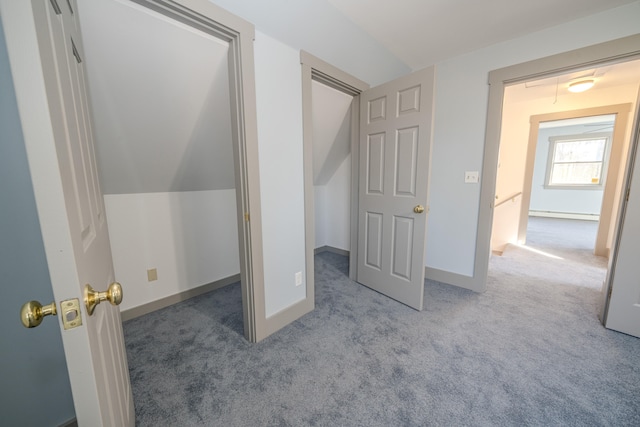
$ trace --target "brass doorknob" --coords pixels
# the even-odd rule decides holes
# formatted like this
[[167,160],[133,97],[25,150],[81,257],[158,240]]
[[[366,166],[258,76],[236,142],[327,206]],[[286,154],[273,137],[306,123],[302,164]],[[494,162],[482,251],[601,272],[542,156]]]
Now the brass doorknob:
[[418,205],[413,208],[414,212],[418,214],[423,213],[425,209],[422,205]]
[[50,315],[56,315],[57,311],[55,301],[48,305],[44,306],[38,301],[29,301],[22,306],[20,315],[22,324],[27,328],[32,328],[40,325],[44,317]]
[[95,291],[88,283],[85,287],[85,294],[84,299],[88,314],[92,315],[95,308],[101,302],[107,300],[113,305],[119,305],[121,302],[123,297],[122,288],[119,282],[113,282],[106,291],[103,292]]

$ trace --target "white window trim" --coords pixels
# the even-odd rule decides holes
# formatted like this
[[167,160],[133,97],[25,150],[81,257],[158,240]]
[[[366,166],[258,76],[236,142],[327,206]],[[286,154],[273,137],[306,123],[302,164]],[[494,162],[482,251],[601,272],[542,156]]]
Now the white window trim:
[[[549,142],[547,162],[544,185],[544,189],[561,190],[604,190],[608,167],[611,148],[612,132],[599,133],[572,135],[561,135],[549,137]],[[590,139],[605,139],[605,144],[604,157],[602,162],[601,177],[598,184],[574,184],[554,185],[550,184],[551,174],[553,163],[554,150],[556,143],[560,141],[564,142],[573,141],[589,140]]]

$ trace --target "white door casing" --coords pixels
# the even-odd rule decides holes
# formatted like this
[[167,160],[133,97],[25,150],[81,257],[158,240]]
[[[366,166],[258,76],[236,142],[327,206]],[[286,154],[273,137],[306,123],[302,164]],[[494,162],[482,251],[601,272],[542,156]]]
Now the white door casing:
[[[83,294],[86,283],[98,290],[105,290],[114,279],[108,232],[96,165],[86,79],[82,58],[83,54],[75,1],[36,0],[28,1],[0,0],[1,12],[38,213],[53,290],[59,316],[44,321],[58,321],[61,331],[77,419],[80,425],[105,426],[133,426],[135,421],[132,393],[130,384],[119,309],[105,302],[97,307],[90,317],[84,305]],[[82,325],[65,331],[61,321],[63,301],[77,298],[80,302]]]
[[[368,90],[361,94],[359,207],[358,220],[358,255],[357,278],[358,282],[420,311],[423,305],[426,222],[428,210],[428,181],[430,169],[435,71],[433,66]],[[426,210],[421,214],[413,211],[419,204]]]
[[258,342],[297,318],[301,315],[296,306],[282,311],[276,316],[266,317],[262,233],[262,224],[256,102],[253,42],[255,38],[255,30],[253,24],[232,14],[207,0],[130,0],[173,19],[208,33],[230,44],[228,55],[233,147],[235,167],[236,196],[240,258],[241,287],[243,306],[244,336],[250,342]]

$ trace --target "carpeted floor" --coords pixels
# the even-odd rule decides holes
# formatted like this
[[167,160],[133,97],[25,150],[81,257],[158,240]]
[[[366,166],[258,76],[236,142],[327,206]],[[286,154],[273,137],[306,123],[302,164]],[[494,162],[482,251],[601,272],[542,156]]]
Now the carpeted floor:
[[241,296],[236,284],[124,323],[124,329],[138,426],[596,426],[640,426],[640,339],[604,329],[597,320],[600,287],[607,263],[586,253],[581,256],[571,249],[545,247],[543,232],[528,234],[531,247],[558,258],[510,246],[501,257],[492,257],[487,293],[479,294],[436,282],[425,283],[425,311],[417,312],[347,279],[347,258],[326,252],[316,257],[316,310],[258,344],[247,344],[242,335]]

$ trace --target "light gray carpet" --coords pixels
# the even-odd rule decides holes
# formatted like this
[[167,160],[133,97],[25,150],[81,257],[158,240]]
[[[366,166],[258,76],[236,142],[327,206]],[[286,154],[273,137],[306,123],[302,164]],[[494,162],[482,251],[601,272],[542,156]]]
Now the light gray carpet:
[[[233,285],[124,323],[124,328],[138,425],[143,426],[576,426],[640,426],[640,340],[602,328],[598,321],[598,285],[604,270],[592,267],[603,261],[591,256],[559,259],[568,270],[559,269],[539,255],[511,246],[502,257],[493,257],[487,293],[479,294],[431,281],[425,284],[425,311],[417,312],[347,279],[347,258],[327,252],[316,256],[316,310],[257,345],[247,343],[242,336],[240,286]],[[585,280],[576,278],[582,267],[589,271]]]

